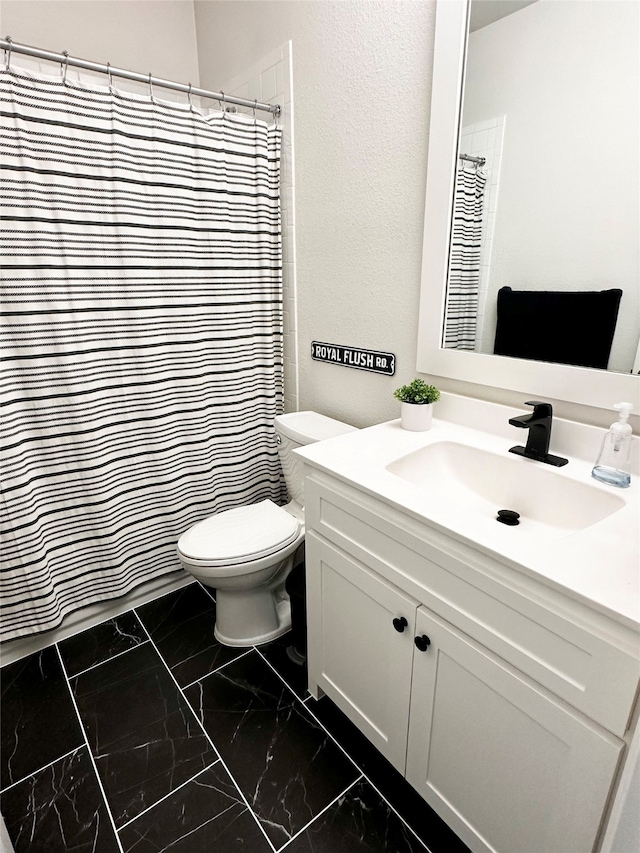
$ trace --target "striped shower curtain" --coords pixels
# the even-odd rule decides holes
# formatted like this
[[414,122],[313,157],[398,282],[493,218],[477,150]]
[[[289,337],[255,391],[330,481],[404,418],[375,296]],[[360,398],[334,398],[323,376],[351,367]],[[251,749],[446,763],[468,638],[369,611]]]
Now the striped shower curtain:
[[474,350],[476,341],[476,329],[478,309],[484,194],[486,175],[480,168],[464,166],[464,162],[458,170],[455,184],[450,261],[449,265],[445,319],[444,347],[461,350]]
[[280,130],[250,116],[202,114],[189,107],[17,71],[1,71],[2,261],[2,511],[3,559],[0,572],[3,640],[50,629],[79,606],[123,595],[143,581],[180,570],[175,550],[177,538],[188,526],[211,513],[268,498],[280,503],[284,494],[272,421],[282,409],[282,298],[279,181]]

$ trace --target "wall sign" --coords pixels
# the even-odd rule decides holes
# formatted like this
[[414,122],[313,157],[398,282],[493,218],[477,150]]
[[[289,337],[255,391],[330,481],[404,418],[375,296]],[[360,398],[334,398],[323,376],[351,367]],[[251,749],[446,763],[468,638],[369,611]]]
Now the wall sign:
[[312,359],[392,376],[395,372],[395,355],[391,353],[313,341],[311,345],[311,353]]

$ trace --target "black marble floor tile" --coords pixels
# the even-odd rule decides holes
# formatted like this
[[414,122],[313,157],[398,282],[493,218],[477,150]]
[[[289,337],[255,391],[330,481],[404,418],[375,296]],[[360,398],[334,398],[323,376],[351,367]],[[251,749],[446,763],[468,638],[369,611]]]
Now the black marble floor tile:
[[301,699],[308,697],[308,683],[306,662],[302,665],[294,662],[288,657],[287,648],[292,644],[292,636],[290,632],[269,643],[259,646],[258,650]]
[[396,809],[433,853],[471,853],[466,846],[414,789],[335,705],[327,696],[317,701],[311,699],[306,704],[309,709],[343,747],[390,804]]
[[426,848],[366,780],[357,783],[299,835],[286,849],[287,853],[341,853],[345,851],[352,853],[426,853]]
[[84,739],[55,646],[51,646],[41,651],[8,665],[1,671],[2,693],[1,745],[2,749],[1,776],[3,788],[27,776],[83,744]]
[[152,645],[147,643],[71,679],[71,684],[79,710],[116,825],[121,826],[216,760],[217,755],[208,742],[194,716]]
[[146,633],[133,612],[128,612],[109,620],[60,642],[59,647],[68,676],[73,676],[120,653],[147,641]]
[[201,774],[121,830],[119,836],[125,853],[160,853],[167,850],[173,853],[232,853],[239,850],[251,853],[272,853],[272,849],[223,766],[220,762]]
[[137,609],[140,618],[179,684],[184,687],[244,653],[247,649],[233,648],[222,645],[214,638],[215,616],[215,602],[197,582],[164,596]]
[[15,853],[116,853],[120,853],[116,838],[86,747],[83,747],[4,791],[1,796],[0,805]]
[[356,779],[360,773],[311,717],[303,706],[255,650],[185,690],[187,697],[196,711],[234,778],[277,849],[302,828]]

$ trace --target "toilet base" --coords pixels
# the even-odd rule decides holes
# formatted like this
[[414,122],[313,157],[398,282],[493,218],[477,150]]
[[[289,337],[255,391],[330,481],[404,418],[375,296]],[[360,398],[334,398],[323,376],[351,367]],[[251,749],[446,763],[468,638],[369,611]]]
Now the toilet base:
[[[281,590],[252,590],[249,595],[241,591],[216,589],[216,606],[217,616],[214,631],[215,637],[221,644],[232,647],[247,647],[264,644],[288,632],[291,628],[291,607],[289,598],[283,586]],[[241,632],[250,625],[252,636],[247,636]]]

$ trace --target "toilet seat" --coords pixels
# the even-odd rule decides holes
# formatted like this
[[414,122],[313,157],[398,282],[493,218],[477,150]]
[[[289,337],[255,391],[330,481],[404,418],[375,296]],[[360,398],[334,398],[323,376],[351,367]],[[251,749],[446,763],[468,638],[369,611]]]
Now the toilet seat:
[[194,525],[181,536],[178,542],[178,551],[191,564],[212,567],[234,566],[262,559],[286,548],[297,540],[302,528],[300,521],[270,500],[265,500],[259,503],[228,510],[208,518]]

